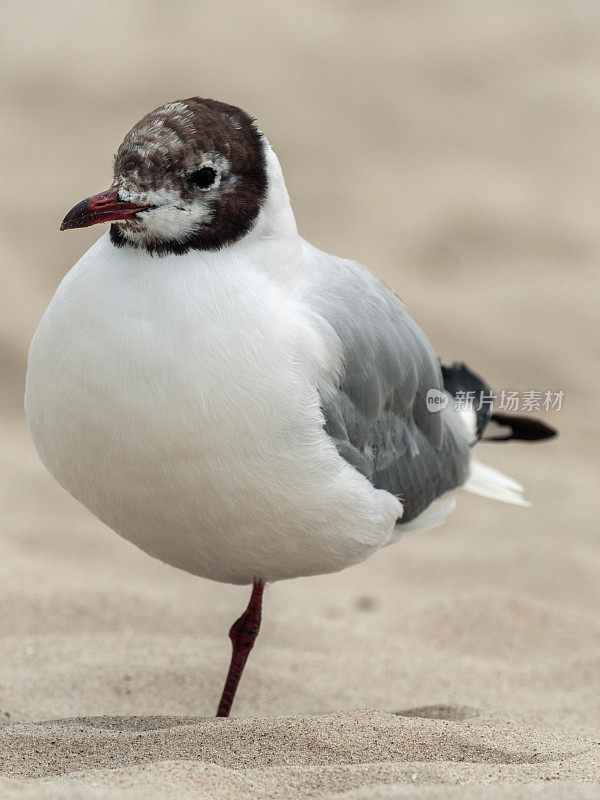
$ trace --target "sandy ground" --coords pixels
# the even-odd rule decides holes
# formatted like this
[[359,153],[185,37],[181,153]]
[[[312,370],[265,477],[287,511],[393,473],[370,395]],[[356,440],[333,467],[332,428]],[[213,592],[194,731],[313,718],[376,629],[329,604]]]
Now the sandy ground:
[[[600,389],[597,328],[600,184],[598,152],[600,9],[591,2],[367,2],[147,3],[2,3],[2,168],[0,357],[2,373],[0,592],[0,795],[4,798],[362,798],[600,798],[600,617],[596,416]],[[229,656],[228,627],[246,604],[247,590],[209,583],[157,563],[104,528],[48,477],[31,447],[21,409],[26,347],[57,282],[99,232],[58,233],[59,220],[79,199],[109,186],[111,157],[125,131],[148,110],[166,101],[197,94],[233,101],[254,113],[281,157],[302,233],[321,247],[365,262],[397,289],[444,359],[463,358],[498,389],[564,391],[564,408],[546,417],[561,429],[560,439],[538,447],[481,445],[479,456],[525,483],[532,509],[507,507],[465,495],[445,528],[406,536],[397,546],[342,574],[276,584],[267,590],[263,628],[229,721],[212,719]]]

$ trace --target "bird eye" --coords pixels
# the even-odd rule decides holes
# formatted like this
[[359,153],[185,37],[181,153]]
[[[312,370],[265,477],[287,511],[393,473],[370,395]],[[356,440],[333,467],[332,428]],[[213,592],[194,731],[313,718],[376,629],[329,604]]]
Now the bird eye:
[[217,175],[216,170],[211,167],[206,166],[199,169],[190,174],[188,180],[192,185],[204,190],[210,188],[215,182]]

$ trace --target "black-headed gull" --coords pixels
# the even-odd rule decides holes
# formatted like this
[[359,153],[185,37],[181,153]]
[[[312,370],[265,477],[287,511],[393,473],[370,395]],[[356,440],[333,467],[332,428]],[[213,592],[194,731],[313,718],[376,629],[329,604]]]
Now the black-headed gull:
[[[429,528],[441,522],[455,506],[450,493],[458,487],[508,502],[523,503],[519,484],[471,458],[472,447],[488,423],[489,406],[458,408],[449,399],[465,392],[486,392],[487,386],[462,365],[441,369],[431,345],[391,290],[363,266],[322,252],[299,237],[278,159],[251,117],[239,108],[212,100],[193,98],[163,105],[143,118],[126,136],[116,155],[112,188],[79,203],[65,216],[63,230],[112,221],[111,227],[64,277],[41,322],[29,351],[26,409],[33,440],[48,471],[76,498],[115,531],[158,559],[202,577],[237,584],[254,584],[249,606],[230,631],[234,653],[217,715],[227,717],[246,660],[259,629],[263,587],[266,582],[337,571],[363,560],[410,528]],[[545,438],[554,432],[546,426],[502,418],[502,438]]]

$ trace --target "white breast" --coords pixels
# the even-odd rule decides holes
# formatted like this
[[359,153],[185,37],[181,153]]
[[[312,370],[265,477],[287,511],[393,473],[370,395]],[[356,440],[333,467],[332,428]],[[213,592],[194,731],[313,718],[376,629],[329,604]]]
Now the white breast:
[[46,466],[63,486],[113,529],[155,557],[196,574],[225,582],[246,583],[258,577],[269,580],[338,570],[364,558],[388,540],[402,507],[390,494],[372,489],[368,481],[342,460],[324,432],[316,385],[329,361],[335,358],[290,293],[232,253],[200,258],[199,254],[161,258],[114,248],[104,235],[63,280],[44,317],[30,349],[25,406],[34,442]]

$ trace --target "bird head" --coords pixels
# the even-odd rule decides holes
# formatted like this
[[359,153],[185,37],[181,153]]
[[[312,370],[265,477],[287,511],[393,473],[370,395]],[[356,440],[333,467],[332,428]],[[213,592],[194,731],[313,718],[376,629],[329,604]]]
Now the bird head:
[[184,253],[191,249],[215,250],[238,240],[251,230],[263,205],[267,189],[266,140],[251,117],[239,108],[209,99],[192,98],[166,104],[147,114],[126,136],[115,155],[113,184],[109,189],[83,200],[67,213],[60,230],[85,227],[102,222],[112,222],[110,235],[115,246],[143,248],[155,254]]

